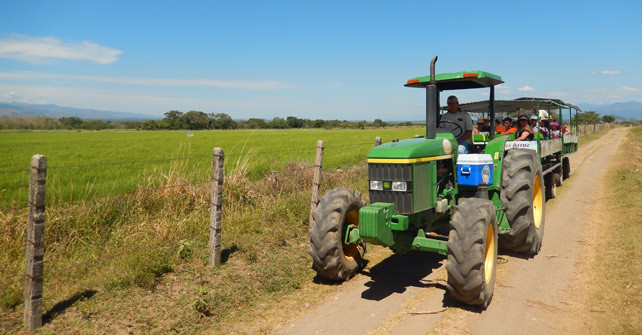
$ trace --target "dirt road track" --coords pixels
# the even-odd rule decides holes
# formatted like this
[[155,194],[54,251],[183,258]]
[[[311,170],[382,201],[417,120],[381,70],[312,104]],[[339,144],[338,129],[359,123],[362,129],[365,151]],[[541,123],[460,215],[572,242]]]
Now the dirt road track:
[[[600,139],[581,148],[570,157],[572,175],[558,191],[558,198],[547,202],[545,216],[545,235],[540,253],[532,258],[500,253],[494,298],[486,311],[460,305],[448,299],[442,281],[446,278],[444,257],[432,254],[413,252],[402,255],[394,255],[374,266],[367,272],[340,286],[332,297],[312,308],[301,318],[289,321],[275,334],[425,334],[429,333],[468,334],[555,334],[561,333],[568,315],[567,311],[574,303],[571,293],[574,267],[579,257],[580,245],[584,239],[583,228],[591,219],[591,209],[596,202],[599,179],[615,149],[623,141],[626,131],[612,130]],[[438,311],[445,307],[449,310],[435,314],[410,315],[405,312]]]

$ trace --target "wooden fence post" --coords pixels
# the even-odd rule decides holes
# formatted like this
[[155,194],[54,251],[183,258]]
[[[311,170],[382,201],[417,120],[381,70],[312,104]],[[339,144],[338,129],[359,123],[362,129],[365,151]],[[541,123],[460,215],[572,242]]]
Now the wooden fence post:
[[381,145],[382,141],[382,138],[377,136],[375,139],[375,145],[374,145],[375,147]]
[[42,326],[42,298],[44,255],[45,204],[46,182],[46,176],[47,170],[46,161],[46,157],[38,154],[33,156],[31,160],[29,198],[29,212],[26,239],[25,287],[24,294],[24,327],[31,330],[38,328]]
[[210,208],[210,227],[209,250],[210,254],[209,261],[209,266],[213,268],[221,264],[221,234],[222,230],[221,217],[222,195],[224,172],[224,153],[222,148],[217,147],[213,149],[212,170],[212,190]]
[[311,226],[313,221],[312,214],[316,209],[318,202],[319,190],[321,182],[322,163],[324,150],[324,140],[318,140],[316,148],[316,154],[314,166],[314,173],[310,206],[309,226]]

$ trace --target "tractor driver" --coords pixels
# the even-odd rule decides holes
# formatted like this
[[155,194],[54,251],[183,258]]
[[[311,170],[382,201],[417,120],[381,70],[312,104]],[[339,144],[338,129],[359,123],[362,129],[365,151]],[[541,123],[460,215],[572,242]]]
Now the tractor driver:
[[458,150],[460,154],[464,154],[468,153],[468,148],[472,135],[472,120],[469,114],[463,111],[459,108],[458,97],[452,95],[447,98],[447,106],[448,112],[441,116],[438,128],[440,128],[453,134],[458,142]]

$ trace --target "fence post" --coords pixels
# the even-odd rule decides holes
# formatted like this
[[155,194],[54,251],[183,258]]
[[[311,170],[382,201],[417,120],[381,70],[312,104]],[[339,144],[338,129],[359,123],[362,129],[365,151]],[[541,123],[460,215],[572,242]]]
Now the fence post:
[[311,226],[313,221],[312,214],[316,209],[318,202],[319,190],[321,182],[322,162],[323,158],[324,146],[324,140],[318,140],[316,148],[316,154],[314,166],[314,173],[312,189],[312,195],[311,197],[310,208],[309,225]]
[[46,164],[46,157],[38,154],[33,156],[31,160],[29,195],[29,213],[27,226],[26,243],[25,281],[24,300],[24,327],[31,330],[38,328],[42,326],[42,292],[43,282],[44,248],[45,208],[46,178],[47,169]]
[[382,138],[377,136],[375,139],[375,145],[374,145],[375,147],[381,145],[382,139]]
[[217,147],[213,149],[212,170],[212,190],[210,208],[210,227],[209,250],[210,254],[209,261],[209,266],[213,268],[221,264],[221,234],[222,230],[221,217],[222,195],[224,172],[224,153],[222,148]]

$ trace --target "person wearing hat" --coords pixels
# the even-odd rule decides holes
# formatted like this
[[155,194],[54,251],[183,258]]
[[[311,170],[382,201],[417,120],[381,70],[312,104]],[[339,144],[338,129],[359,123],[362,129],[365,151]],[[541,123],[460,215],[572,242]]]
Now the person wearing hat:
[[517,131],[515,141],[529,141],[533,140],[534,136],[534,132],[530,125],[529,124],[529,118],[525,115],[520,115],[518,119],[518,121],[519,127],[518,125],[519,130]]
[[473,129],[473,133],[476,134],[484,133],[484,132],[488,133],[490,129],[488,125],[487,124],[487,119],[486,117],[482,117],[482,118],[477,119],[477,127]]
[[452,95],[447,98],[447,106],[448,112],[441,116],[438,126],[443,131],[451,132],[455,137],[459,145],[458,149],[459,153],[467,154],[470,141],[472,138],[472,120],[469,114],[463,111],[459,108],[458,97]]
[[538,117],[535,115],[534,115],[530,117],[530,125],[532,129],[532,130],[536,132],[538,127]]
[[542,120],[548,120],[549,118],[549,113],[545,110],[539,110],[539,119]]

